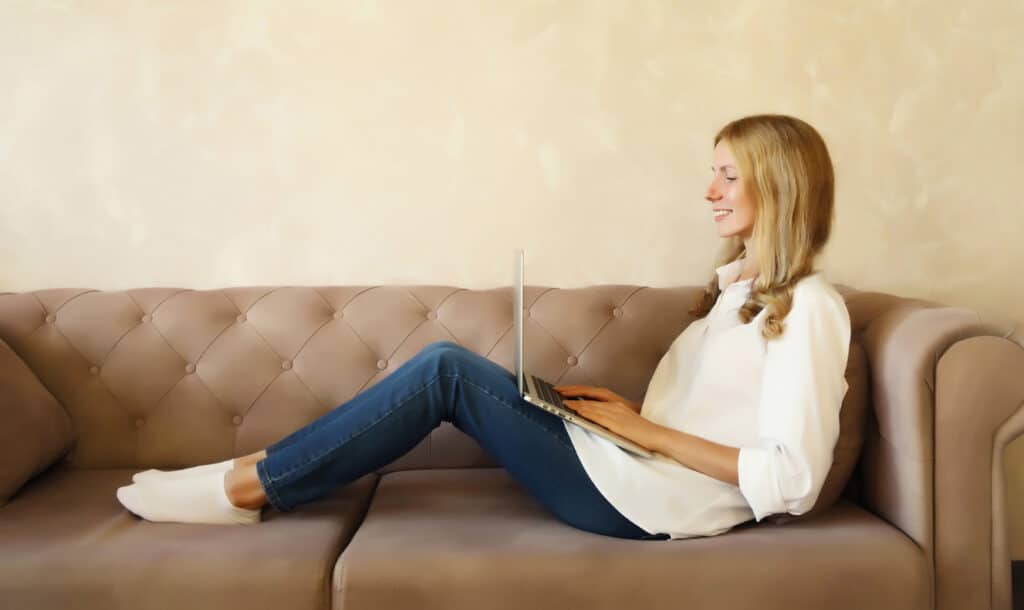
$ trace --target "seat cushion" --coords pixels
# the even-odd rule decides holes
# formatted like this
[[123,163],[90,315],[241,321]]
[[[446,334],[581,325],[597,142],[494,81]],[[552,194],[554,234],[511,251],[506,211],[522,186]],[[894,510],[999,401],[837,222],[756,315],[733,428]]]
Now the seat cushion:
[[407,471],[383,475],[363,523],[340,558],[334,574],[334,608],[349,610],[412,608],[428,609],[571,608],[759,609],[827,608],[831,610],[882,607],[889,609],[929,607],[928,574],[924,554],[907,536],[867,511],[843,498],[819,517],[783,525],[750,522],[719,536],[669,541],[634,541],[598,535],[571,528],[549,513],[501,468]]
[[128,483],[133,470],[63,470],[48,473],[30,482],[0,510],[0,607],[44,609],[92,609],[131,608],[135,610],[313,609],[330,608],[330,576],[336,560],[364,514],[378,476],[372,474],[336,491],[332,496],[285,514],[267,508],[261,523],[250,525],[205,525],[146,522],[134,516],[117,503],[115,488]]

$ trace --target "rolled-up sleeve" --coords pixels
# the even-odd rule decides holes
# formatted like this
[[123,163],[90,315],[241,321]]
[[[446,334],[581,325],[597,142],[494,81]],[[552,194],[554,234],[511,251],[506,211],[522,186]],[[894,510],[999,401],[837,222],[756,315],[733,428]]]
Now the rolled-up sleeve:
[[771,513],[803,514],[813,508],[832,463],[833,453],[839,432],[839,413],[848,385],[845,378],[851,331],[849,315],[842,297],[836,291],[823,289],[821,285],[797,285],[791,310],[784,320],[785,331],[781,337],[767,341],[757,413],[757,438],[754,446],[740,447],[738,463],[739,489],[751,508],[758,522]]

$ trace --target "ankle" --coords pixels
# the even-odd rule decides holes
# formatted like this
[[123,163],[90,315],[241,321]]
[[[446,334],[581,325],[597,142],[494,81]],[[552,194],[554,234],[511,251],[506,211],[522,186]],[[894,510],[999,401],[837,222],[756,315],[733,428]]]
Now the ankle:
[[255,464],[266,457],[265,449],[261,451],[234,459],[233,462],[233,468],[241,468]]
[[254,510],[262,507],[268,501],[260,483],[254,464],[233,469],[224,474],[224,490],[231,504],[238,508]]

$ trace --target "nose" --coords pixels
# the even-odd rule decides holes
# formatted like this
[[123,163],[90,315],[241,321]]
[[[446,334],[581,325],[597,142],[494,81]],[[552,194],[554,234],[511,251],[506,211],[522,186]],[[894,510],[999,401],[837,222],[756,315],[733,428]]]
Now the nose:
[[713,203],[721,199],[722,197],[721,193],[718,187],[718,181],[716,176],[710,182],[706,191],[705,198],[709,202]]

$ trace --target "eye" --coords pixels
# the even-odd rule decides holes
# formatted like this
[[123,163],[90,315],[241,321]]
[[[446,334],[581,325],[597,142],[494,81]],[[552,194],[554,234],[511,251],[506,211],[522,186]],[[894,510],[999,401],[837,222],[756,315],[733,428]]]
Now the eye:
[[725,179],[728,182],[735,182],[737,179],[737,177],[732,177],[726,176]]

